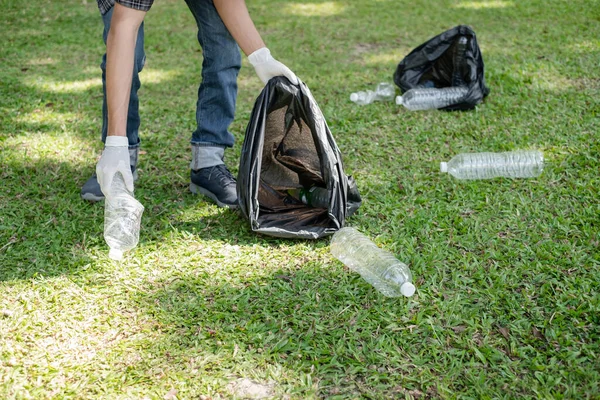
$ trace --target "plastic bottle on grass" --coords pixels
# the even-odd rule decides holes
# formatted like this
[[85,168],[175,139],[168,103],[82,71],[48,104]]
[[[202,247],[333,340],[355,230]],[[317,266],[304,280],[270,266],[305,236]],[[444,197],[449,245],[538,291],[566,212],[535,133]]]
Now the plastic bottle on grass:
[[374,92],[371,90],[355,92],[350,95],[350,100],[355,103],[359,105],[365,105],[373,103],[375,101],[393,101],[395,96],[395,86],[389,83],[379,83]]
[[298,199],[303,203],[311,207],[324,208],[329,208],[329,194],[327,189],[320,187],[314,186],[310,188],[304,188],[292,189],[288,190],[288,194]]
[[447,87],[445,88],[416,88],[408,90],[401,96],[396,96],[396,104],[401,105],[412,111],[443,108],[460,102],[468,92],[468,88],[464,87]]
[[498,177],[519,178],[525,178],[536,177],[540,175],[544,166],[543,152],[535,150],[529,150],[527,151],[519,151],[496,153],[487,152],[477,153],[465,153],[454,156],[450,161],[440,163],[441,172],[446,172],[458,179],[489,179]]
[[331,239],[330,248],[331,254],[351,269],[358,273],[368,282],[384,295],[388,297],[398,297],[402,295],[408,297],[412,296],[416,289],[412,282],[412,275],[408,266],[400,261],[392,254],[380,248],[367,237],[354,228],[350,227],[344,227],[336,232]]
[[117,173],[114,178],[109,193],[105,197],[104,232],[104,237],[109,247],[109,257],[114,260],[121,260],[124,252],[132,249],[138,245],[141,220],[144,209],[143,205],[135,199],[132,193],[127,189],[121,174]]

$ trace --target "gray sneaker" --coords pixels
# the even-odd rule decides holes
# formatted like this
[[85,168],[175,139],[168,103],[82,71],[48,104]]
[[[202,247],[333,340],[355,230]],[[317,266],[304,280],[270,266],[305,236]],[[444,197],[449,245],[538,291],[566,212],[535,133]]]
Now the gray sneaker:
[[[98,182],[96,173],[94,172],[92,176],[86,181],[82,187],[81,192],[81,198],[88,201],[93,202],[98,202],[103,201],[105,197],[101,190]],[[138,177],[137,174],[136,167],[132,166],[131,167],[134,181],[136,181]]]
[[214,166],[191,171],[191,180],[190,189],[193,194],[202,194],[208,197],[212,200],[220,207],[227,207],[234,209],[238,207],[238,200],[236,188],[236,180],[224,164]]

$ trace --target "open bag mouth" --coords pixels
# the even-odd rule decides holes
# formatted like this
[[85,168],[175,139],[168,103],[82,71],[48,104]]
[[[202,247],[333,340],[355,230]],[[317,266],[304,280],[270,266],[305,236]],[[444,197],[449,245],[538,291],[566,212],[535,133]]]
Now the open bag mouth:
[[[238,193],[242,213],[249,218],[254,230],[276,236],[292,236],[314,238],[333,233],[343,225],[347,214],[348,178],[343,172],[340,152],[319,108],[305,84],[293,85],[284,77],[277,77],[268,82],[256,101],[243,143],[238,179]],[[327,190],[330,200],[328,204],[315,207],[304,202],[295,193],[302,189],[308,189],[315,187]],[[356,189],[356,197],[360,198]]]

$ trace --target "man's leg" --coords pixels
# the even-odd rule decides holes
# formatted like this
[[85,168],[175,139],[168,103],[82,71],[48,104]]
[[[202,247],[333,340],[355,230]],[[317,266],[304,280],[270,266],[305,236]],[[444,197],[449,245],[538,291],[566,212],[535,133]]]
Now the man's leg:
[[198,40],[203,51],[202,80],[198,92],[197,109],[196,113],[197,129],[193,132],[191,141],[192,153],[190,191],[206,195],[222,207],[234,208],[238,206],[235,180],[223,162],[225,148],[233,146],[234,138],[228,129],[234,118],[237,93],[237,78],[241,63],[241,56],[239,47],[223,23],[211,0],[185,0],[195,18],[198,26]]
[[[138,91],[141,85],[138,73],[142,71],[145,62],[144,41],[144,28],[142,23],[138,32],[135,50],[135,55],[131,88],[126,125],[126,134],[128,138],[129,145],[130,163],[134,178],[137,179],[136,169],[138,158],[140,142],[139,133],[140,120]],[[95,171],[91,178],[86,181],[81,190],[81,197],[85,200],[95,202],[104,200],[104,195],[100,189]],[[101,62],[103,90],[102,125],[102,134],[101,141],[105,142],[108,131],[108,112],[106,94],[106,54],[104,54]],[[114,7],[102,16],[104,26],[103,39],[106,45],[107,40],[114,8]]]

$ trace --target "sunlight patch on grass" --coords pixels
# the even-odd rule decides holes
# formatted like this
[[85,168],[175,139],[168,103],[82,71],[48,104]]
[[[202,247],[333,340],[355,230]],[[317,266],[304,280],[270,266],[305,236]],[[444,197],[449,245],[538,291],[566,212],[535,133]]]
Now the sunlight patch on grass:
[[[120,282],[138,274],[147,274],[142,270],[156,270],[152,278],[144,278],[152,280],[168,276],[174,271],[190,269],[194,269],[194,275],[202,276],[216,286],[226,282],[231,285],[239,285],[248,280],[260,279],[284,267],[295,269],[302,269],[307,262],[330,261],[329,254],[315,251],[315,248],[301,243],[275,247],[265,243],[245,243],[211,238],[209,233],[214,227],[208,225],[205,220],[198,220],[199,231],[195,232],[177,227],[176,224],[160,243],[146,241],[144,227],[141,234],[139,247],[127,254],[125,260],[118,266],[106,257],[107,247],[102,244],[100,259],[104,264],[103,268],[110,271]],[[141,254],[148,254],[144,258]],[[142,226],[146,223],[143,219]]]
[[569,45],[569,49],[579,53],[584,53],[596,51],[600,50],[600,41],[597,41],[585,40],[580,42]]
[[43,76],[39,76],[33,79],[29,79],[25,80],[24,84],[29,87],[36,89],[54,93],[74,93],[83,92],[94,88],[101,87],[102,83],[101,78],[96,78],[74,81],[53,81]]
[[293,15],[313,17],[311,16],[319,16],[324,17],[337,15],[341,13],[345,10],[345,6],[344,6],[337,2],[325,2],[323,3],[304,3],[292,4],[288,6],[289,13]]
[[[86,292],[67,278],[61,276],[54,278],[41,278],[38,283],[55,288],[55,293],[49,295],[46,290],[40,291],[33,287],[23,287],[15,296],[15,301],[9,308],[14,314],[7,324],[18,324],[21,319],[26,316],[35,326],[45,326],[49,328],[35,335],[35,340],[28,341],[28,352],[47,355],[30,364],[31,359],[24,359],[18,356],[18,350],[26,349],[9,348],[9,352],[14,354],[18,363],[25,367],[43,367],[39,362],[55,364],[62,360],[70,365],[83,365],[94,358],[98,350],[114,344],[115,329],[102,332],[98,335],[91,334],[93,326],[98,324],[106,310],[108,303],[103,296]],[[78,304],[78,307],[85,307],[85,313],[80,313],[77,318],[71,318],[65,319],[65,314],[54,309],[54,300],[60,297],[60,303],[65,306]],[[124,317],[122,322],[127,322],[130,318]],[[6,326],[9,331],[12,327]]]
[[144,69],[142,73],[144,77],[140,79],[142,79],[144,84],[149,83],[155,84],[162,83],[173,80],[183,74],[183,71],[179,70],[180,69],[166,70],[154,69],[148,68],[150,69]]
[[96,75],[100,73],[101,69],[100,70],[100,65],[90,65],[83,68],[83,72],[87,73],[88,74],[96,76]]
[[[49,278],[39,278],[30,284],[23,282],[12,287],[0,287],[4,293],[10,293],[12,302],[0,301],[0,307],[11,311],[11,318],[6,318],[0,326],[0,336],[7,339],[0,342],[0,352],[14,372],[20,373],[7,376],[0,367],[0,377],[13,380],[14,385],[31,375],[39,378],[22,388],[14,387],[15,392],[34,393],[50,386],[57,390],[64,390],[72,384],[73,369],[84,368],[97,361],[99,355],[109,354],[115,349],[136,341],[142,331],[146,337],[152,334],[148,328],[151,320],[139,315],[134,306],[122,307],[113,305],[114,294],[107,294],[102,291],[78,285],[65,276]],[[138,364],[141,358],[132,346],[128,346],[127,353],[107,364],[96,365],[95,367],[108,370],[117,366],[125,367]],[[10,333],[23,328],[23,322],[27,320],[27,329],[20,335],[16,337]]]
[[462,2],[458,4],[453,6],[453,8],[472,9],[502,8],[514,7],[514,3],[510,1],[491,1],[487,2]]
[[563,76],[556,71],[552,70],[548,64],[540,64],[533,70],[526,70],[523,74],[531,79],[531,86],[536,89],[559,91],[567,88],[571,88],[580,86],[577,81]]
[[55,62],[57,61],[49,57],[46,58],[37,58],[29,60],[28,64],[31,65],[49,65],[57,63]]
[[379,66],[387,64],[395,65],[399,63],[404,57],[401,53],[397,51],[392,51],[394,52],[379,54],[366,54],[363,60],[363,63],[369,65]]
[[[54,81],[43,76],[39,76],[32,79],[28,79],[24,81],[25,85],[32,88],[53,93],[78,93],[101,87],[102,83],[101,77],[72,81]],[[179,70],[167,70],[150,69],[144,70],[143,83],[157,84],[172,80],[183,73]]]
[[224,213],[228,212],[222,208],[214,207],[202,207],[200,208],[188,208],[181,210],[179,214],[176,219],[179,222],[196,222],[204,218],[217,218]]
[[33,135],[9,137],[4,141],[4,150],[8,152],[10,151],[19,159],[24,156],[28,161],[42,159],[46,162],[67,162],[75,164],[80,163],[81,151],[88,143],[76,133],[66,133],[49,137],[45,135]]
[[65,113],[57,112],[50,108],[42,108],[44,107],[35,109],[31,112],[19,115],[15,118],[15,122],[26,124],[37,124],[41,125],[45,124],[64,125],[63,131],[65,129],[67,124],[72,122],[78,118],[77,114],[73,113]]

